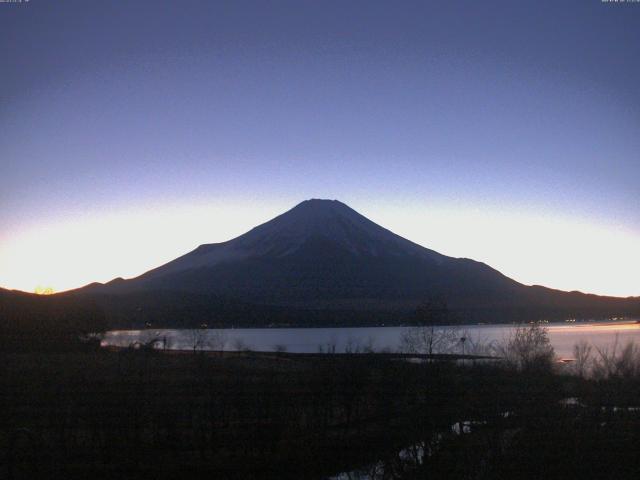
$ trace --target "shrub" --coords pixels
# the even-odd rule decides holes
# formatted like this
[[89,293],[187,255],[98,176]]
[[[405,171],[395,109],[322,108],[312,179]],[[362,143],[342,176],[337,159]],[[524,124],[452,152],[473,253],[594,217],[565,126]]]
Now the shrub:
[[518,326],[507,340],[497,346],[498,354],[502,356],[506,365],[520,371],[550,371],[552,367],[555,355],[554,350],[549,340],[547,329],[536,324],[528,326]]
[[600,348],[596,347],[596,355],[593,361],[592,373],[594,377],[598,379],[617,378],[640,378],[640,347],[631,340],[623,347],[619,349],[619,343],[617,335],[611,348]]

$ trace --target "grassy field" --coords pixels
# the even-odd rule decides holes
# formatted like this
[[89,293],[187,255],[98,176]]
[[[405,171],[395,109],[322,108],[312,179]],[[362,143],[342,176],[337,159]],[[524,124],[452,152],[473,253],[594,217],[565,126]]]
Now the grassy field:
[[444,361],[419,364],[378,356],[260,356],[250,353],[229,356],[169,355],[151,351],[126,350],[118,352],[94,350],[63,353],[4,353],[0,359],[0,478],[217,478],[240,479],[265,478],[320,479],[340,472],[375,466],[384,478],[541,478],[607,478],[612,471],[621,479],[637,473],[640,423],[638,411],[625,409],[638,398],[638,381],[630,379],[595,382],[544,372],[519,372],[484,363],[461,365]]

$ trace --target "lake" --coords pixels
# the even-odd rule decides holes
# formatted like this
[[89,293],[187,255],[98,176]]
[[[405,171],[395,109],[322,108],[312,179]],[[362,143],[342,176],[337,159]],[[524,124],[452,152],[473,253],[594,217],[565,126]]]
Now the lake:
[[[146,343],[155,339],[159,348],[182,350],[216,350],[224,349],[230,351],[248,349],[256,351],[274,351],[279,349],[295,353],[314,353],[322,350],[339,352],[370,347],[377,351],[385,349],[397,352],[404,334],[412,327],[362,327],[358,328],[282,328],[181,330],[171,329],[121,330],[107,332],[102,342],[103,346],[127,347],[137,342]],[[574,344],[583,340],[599,348],[611,348],[616,339],[621,346],[632,340],[640,343],[640,323],[628,319],[624,321],[601,322],[551,323],[544,325],[548,330],[550,340],[558,356],[564,358],[571,358]],[[488,325],[470,325],[440,328],[455,329],[456,334],[467,339],[465,343],[468,354],[474,343],[500,342],[508,338],[515,327],[509,323]],[[460,349],[455,353],[462,353],[462,343]]]

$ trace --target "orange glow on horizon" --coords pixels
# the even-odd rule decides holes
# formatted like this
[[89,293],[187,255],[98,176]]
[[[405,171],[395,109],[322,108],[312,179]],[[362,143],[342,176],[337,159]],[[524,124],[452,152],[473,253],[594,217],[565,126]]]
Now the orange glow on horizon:
[[632,321],[627,322],[603,323],[590,324],[578,323],[572,323],[569,325],[550,325],[546,327],[550,332],[567,332],[575,334],[577,330],[584,332],[622,331],[636,330],[640,330],[640,323]]
[[50,295],[55,293],[55,291],[53,287],[47,286],[47,287],[38,285],[34,290],[34,293],[40,295]]

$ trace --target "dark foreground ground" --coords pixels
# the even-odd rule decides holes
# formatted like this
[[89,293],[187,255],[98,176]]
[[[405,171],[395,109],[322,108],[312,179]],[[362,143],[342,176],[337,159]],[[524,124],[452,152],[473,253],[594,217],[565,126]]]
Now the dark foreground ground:
[[461,365],[445,362],[416,364],[368,355],[343,358],[339,356],[268,358],[247,354],[230,357],[210,357],[199,355],[173,355],[144,351],[88,351],[71,353],[0,353],[0,478],[137,479],[213,478],[218,479],[318,479],[358,468],[377,472],[378,478],[401,479],[432,478],[548,478],[640,478],[640,411],[630,408],[640,405],[640,381],[631,378],[592,382],[542,371],[514,372],[485,363]]

